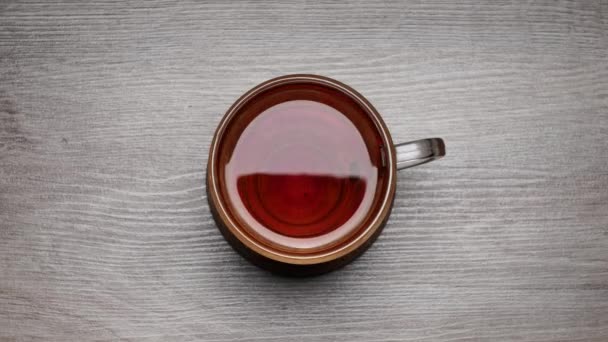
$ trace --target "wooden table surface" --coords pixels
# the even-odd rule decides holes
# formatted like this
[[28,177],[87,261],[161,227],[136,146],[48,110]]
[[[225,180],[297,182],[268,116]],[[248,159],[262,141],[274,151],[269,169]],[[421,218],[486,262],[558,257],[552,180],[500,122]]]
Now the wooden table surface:
[[[77,341],[94,340],[175,341],[608,341],[608,1],[468,1],[350,2],[100,1],[94,3],[32,0],[0,2],[0,341]],[[223,113],[239,95],[263,80],[289,73],[316,73],[341,80],[363,93],[383,115],[396,142],[440,135],[446,140],[448,156],[440,161],[400,172],[395,208],[383,235],[365,255],[344,269],[313,279],[286,279],[261,271],[238,256],[224,241],[212,221],[205,197],[205,167],[210,139]]]

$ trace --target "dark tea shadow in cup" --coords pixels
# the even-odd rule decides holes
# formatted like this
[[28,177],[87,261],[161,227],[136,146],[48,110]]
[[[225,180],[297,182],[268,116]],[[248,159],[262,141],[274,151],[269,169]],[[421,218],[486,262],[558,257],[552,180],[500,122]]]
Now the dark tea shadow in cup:
[[330,232],[346,223],[358,209],[362,202],[366,189],[366,179],[356,176],[343,176],[311,174],[294,174],[254,173],[240,176],[237,181],[237,187],[240,198],[249,213],[261,224],[279,234],[290,237],[299,238],[308,238],[322,235]]

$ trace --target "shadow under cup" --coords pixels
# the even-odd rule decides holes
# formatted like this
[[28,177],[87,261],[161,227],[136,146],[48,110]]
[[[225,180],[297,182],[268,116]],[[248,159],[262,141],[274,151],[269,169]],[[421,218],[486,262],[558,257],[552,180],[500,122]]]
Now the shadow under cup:
[[318,76],[294,75],[271,80],[256,87],[241,97],[230,109],[217,130],[211,150],[208,168],[208,198],[215,218],[222,233],[235,249],[251,261],[270,270],[290,275],[305,275],[322,273],[342,266],[364,251],[379,233],[389,213],[394,196],[395,182],[394,147],[387,130],[376,111],[362,96],[339,82]]

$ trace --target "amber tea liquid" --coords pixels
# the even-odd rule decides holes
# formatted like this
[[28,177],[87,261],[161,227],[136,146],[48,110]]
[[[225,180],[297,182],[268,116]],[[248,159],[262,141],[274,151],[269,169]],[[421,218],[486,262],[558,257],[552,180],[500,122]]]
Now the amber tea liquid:
[[224,196],[230,204],[231,213],[251,234],[275,247],[292,250],[318,248],[346,241],[372,218],[381,196],[379,189],[383,189],[388,172],[385,165],[386,151],[381,139],[363,104],[330,87],[316,84],[295,83],[272,88],[244,103],[240,110],[239,119],[227,126],[226,137],[220,148],[221,154],[218,173],[225,189]]

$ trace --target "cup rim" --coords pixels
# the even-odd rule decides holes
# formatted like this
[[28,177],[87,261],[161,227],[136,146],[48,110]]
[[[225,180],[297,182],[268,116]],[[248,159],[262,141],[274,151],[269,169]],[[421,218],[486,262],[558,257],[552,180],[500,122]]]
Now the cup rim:
[[[367,99],[350,87],[336,80],[323,76],[308,74],[292,74],[274,78],[261,83],[252,88],[240,97],[228,110],[222,118],[214,134],[210,149],[207,167],[207,196],[217,219],[222,220],[216,224],[223,226],[228,232],[248,249],[267,258],[278,262],[296,265],[311,265],[329,262],[348,255],[360,249],[381,229],[391,209],[396,187],[396,151],[389,130],[380,115]],[[216,165],[219,159],[218,150],[227,126],[238,114],[241,107],[250,100],[262,92],[277,86],[299,82],[307,82],[331,87],[351,97],[363,107],[370,116],[382,138],[384,144],[387,148],[387,161],[388,169],[387,188],[384,192],[380,207],[376,215],[369,224],[354,235],[348,242],[326,251],[318,251],[307,254],[296,253],[275,249],[261,242],[244,232],[245,228],[240,226],[226,208],[225,200],[220,194],[219,178],[216,172]]]

